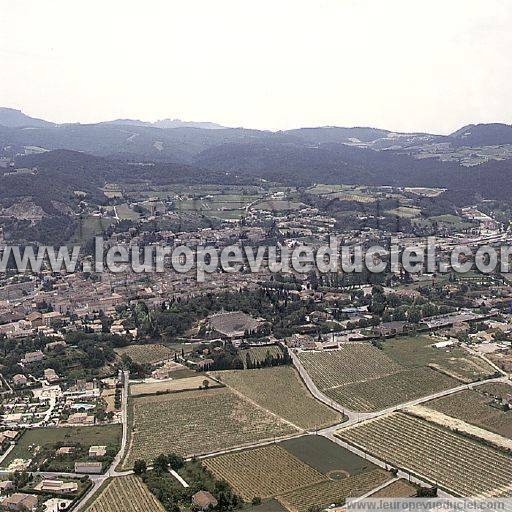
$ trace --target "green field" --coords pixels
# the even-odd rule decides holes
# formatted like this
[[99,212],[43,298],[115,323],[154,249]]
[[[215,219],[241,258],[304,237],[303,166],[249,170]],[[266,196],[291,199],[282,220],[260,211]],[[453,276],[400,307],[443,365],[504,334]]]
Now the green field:
[[295,201],[285,200],[265,200],[256,204],[255,207],[257,209],[279,212],[298,210],[306,206],[303,204]]
[[429,365],[443,371],[462,382],[471,382],[492,376],[496,371],[483,360],[458,347],[454,347],[447,349],[439,349],[431,346],[440,340],[429,336],[416,336],[414,337],[398,337],[386,340],[383,344],[383,352],[388,356],[403,366],[410,368],[424,367]]
[[138,213],[131,208],[130,208],[128,204],[122,204],[116,206],[116,211],[118,216],[120,220],[138,220],[140,217],[139,213]]
[[20,439],[18,440],[14,449],[4,461],[2,466],[7,467],[15,459],[30,459],[33,457],[35,448],[39,446],[43,447],[66,446],[70,446],[79,444],[86,447],[97,445],[114,446],[119,446],[121,441],[122,429],[121,425],[107,425],[103,426],[77,427],[41,428],[26,430]]
[[305,463],[314,468],[323,474],[328,475],[332,477],[336,472],[343,473],[347,473],[352,476],[376,469],[375,465],[356,455],[348,450],[320,435],[310,435],[291,439],[281,442],[280,445]]
[[109,217],[92,216],[92,215],[79,220],[79,225],[76,230],[73,238],[73,242],[82,243],[95,237],[100,235],[116,220]]

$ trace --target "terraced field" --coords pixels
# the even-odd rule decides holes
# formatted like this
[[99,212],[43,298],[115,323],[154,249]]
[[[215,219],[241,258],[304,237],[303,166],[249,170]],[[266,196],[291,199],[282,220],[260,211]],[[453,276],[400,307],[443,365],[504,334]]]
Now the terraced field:
[[128,457],[124,464],[125,468],[130,468],[135,460],[140,459],[150,461],[160,454],[174,452],[184,456],[205,454],[290,434],[298,431],[288,424],[239,396],[227,388],[219,388],[206,391],[189,391],[172,394],[135,398],[131,399],[131,411],[133,419],[133,430]]
[[157,344],[148,344],[144,345],[132,345],[116,349],[114,350],[119,356],[126,354],[137,364],[151,364],[160,361],[172,358],[174,355],[175,351],[163,345]]
[[112,479],[94,501],[85,511],[88,512],[165,512],[164,508],[161,504],[138,477],[131,475]]
[[308,512],[312,506],[326,506],[332,503],[343,504],[347,497],[355,497],[363,495],[382,484],[391,477],[385,470],[377,469],[372,471],[338,481],[330,480],[315,484],[281,495],[277,497],[278,501],[291,511],[300,512]]
[[343,440],[360,448],[397,467],[406,469],[422,477],[456,495],[468,497],[512,497],[512,457],[487,446],[418,418],[412,417],[402,413],[393,413],[339,431],[335,434]]
[[218,372],[214,375],[221,377],[223,383],[235,389],[257,403],[262,407],[291,422],[302,429],[320,428],[341,422],[342,418],[341,414],[331,409],[315,399],[309,392],[294,369],[288,366],[281,366],[269,368],[235,371]]
[[396,405],[439,392],[443,390],[459,386],[460,382],[429,368],[419,368],[406,370],[379,378],[330,389],[324,391],[325,395],[351,410],[371,412],[382,410]]
[[380,377],[399,372],[403,368],[387,356],[380,350],[367,343],[348,343],[337,350],[300,352],[299,357],[300,361],[318,388],[323,390],[369,379]]
[[213,473],[216,478],[226,480],[245,501],[249,501],[254,497],[268,498],[316,483],[324,482],[327,477],[301,461],[279,446],[275,445],[270,445],[261,448],[240,452],[236,452],[204,460],[204,465]]

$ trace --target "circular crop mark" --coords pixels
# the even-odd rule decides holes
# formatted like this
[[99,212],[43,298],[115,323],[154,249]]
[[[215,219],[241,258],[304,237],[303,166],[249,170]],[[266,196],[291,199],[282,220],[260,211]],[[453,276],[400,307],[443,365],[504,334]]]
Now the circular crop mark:
[[350,476],[350,474],[348,471],[341,469],[337,469],[339,470],[333,470],[328,472],[326,475],[330,480],[341,480],[346,478]]

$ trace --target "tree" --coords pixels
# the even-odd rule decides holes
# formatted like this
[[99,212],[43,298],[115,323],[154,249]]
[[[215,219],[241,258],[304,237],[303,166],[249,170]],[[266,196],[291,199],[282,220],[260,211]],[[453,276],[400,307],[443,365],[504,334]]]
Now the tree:
[[261,504],[262,501],[260,497],[254,496],[256,497],[253,497],[252,501],[252,505],[256,506]]
[[147,465],[145,461],[140,459],[139,459],[134,462],[134,473],[139,476],[147,472]]
[[167,457],[167,461],[172,470],[177,470],[184,466],[184,458],[174,453],[170,453]]
[[204,379],[202,384],[204,389],[208,389],[209,387],[209,381],[208,379]]
[[160,472],[167,472],[169,463],[168,458],[165,454],[161,454],[154,460],[153,465],[153,467],[155,471]]

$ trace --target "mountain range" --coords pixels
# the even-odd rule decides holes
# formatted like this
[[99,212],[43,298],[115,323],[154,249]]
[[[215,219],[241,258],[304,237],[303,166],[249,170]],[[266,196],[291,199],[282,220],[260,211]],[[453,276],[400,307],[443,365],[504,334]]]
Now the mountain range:
[[[53,165],[66,167],[65,159],[77,160],[70,152],[80,152],[101,158],[100,166],[127,172],[125,164],[129,164],[129,172],[134,175],[134,163],[151,162],[159,165],[159,179],[163,179],[166,173],[178,172],[178,176],[167,176],[172,180],[179,178],[178,169],[186,169],[181,174],[192,180],[217,180],[226,175],[238,180],[265,179],[293,184],[330,183],[353,183],[402,186],[432,186],[446,188],[469,200],[477,193],[491,199],[508,199],[512,190],[512,126],[499,123],[468,125],[448,135],[421,133],[401,133],[369,127],[315,127],[273,132],[240,128],[226,128],[210,123],[186,123],[176,120],[166,120],[150,123],[134,120],[116,120],[93,124],[55,124],[29,117],[19,111],[2,108],[0,112],[0,156],[5,160],[13,160],[19,165],[43,165],[49,174]],[[66,173],[59,171],[59,180],[66,180]],[[72,164],[67,162],[68,173],[73,174]],[[83,164],[78,175],[84,177]],[[43,158],[47,151],[54,153]]]

